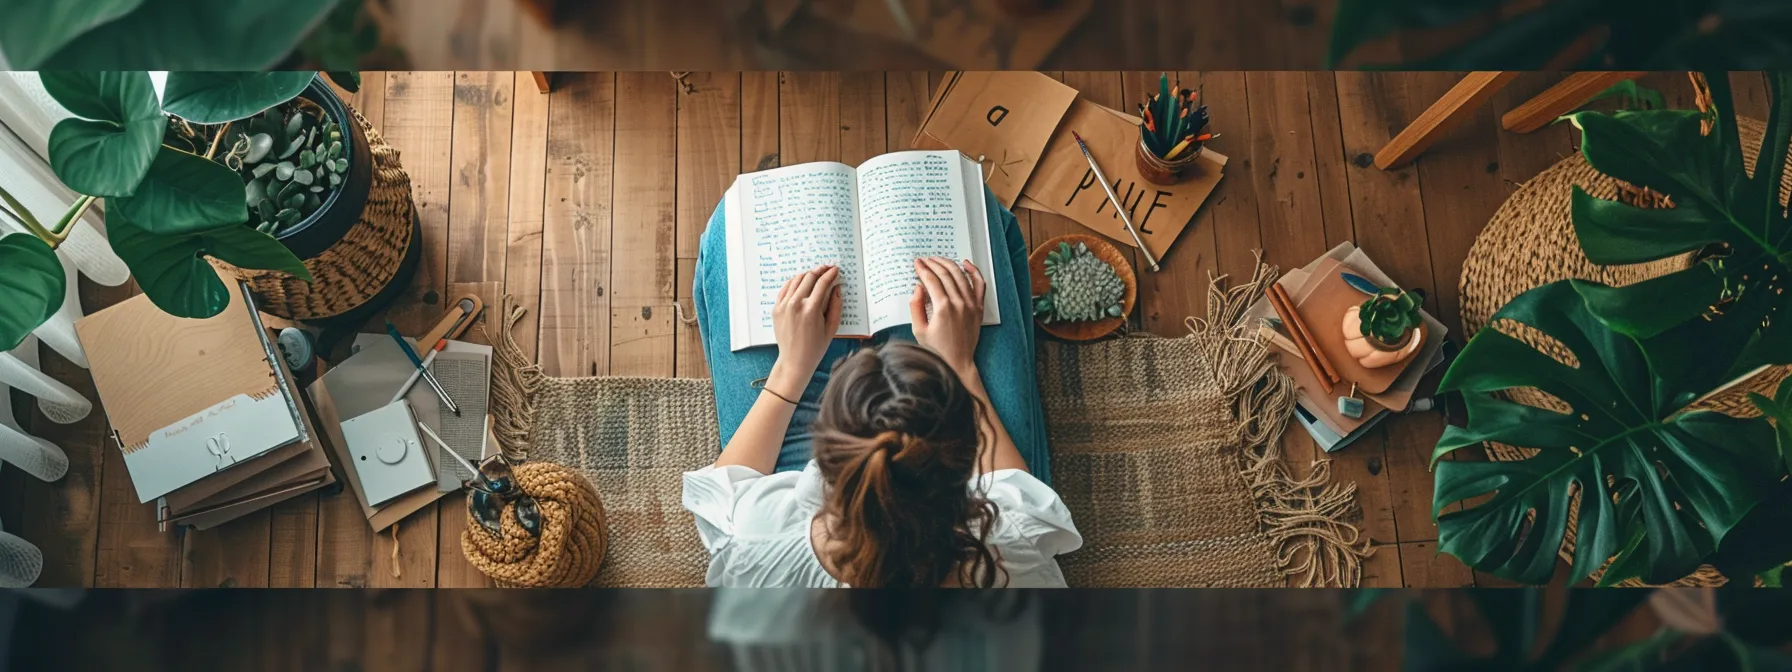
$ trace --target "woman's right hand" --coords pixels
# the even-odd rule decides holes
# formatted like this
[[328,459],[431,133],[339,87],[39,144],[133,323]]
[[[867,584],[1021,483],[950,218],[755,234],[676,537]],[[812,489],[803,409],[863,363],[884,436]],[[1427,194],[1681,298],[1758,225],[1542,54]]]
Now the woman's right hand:
[[921,258],[914,261],[919,282],[910,303],[912,328],[918,343],[931,349],[962,375],[974,370],[974,355],[980,332],[984,304],[985,284],[979,269],[968,261],[956,263],[940,258]]
[[774,391],[791,399],[797,398],[818,366],[839,327],[842,308],[842,298],[838,281],[839,269],[835,266],[819,266],[790,279],[780,291],[773,310],[773,329],[779,350],[777,362],[766,384],[775,386]]

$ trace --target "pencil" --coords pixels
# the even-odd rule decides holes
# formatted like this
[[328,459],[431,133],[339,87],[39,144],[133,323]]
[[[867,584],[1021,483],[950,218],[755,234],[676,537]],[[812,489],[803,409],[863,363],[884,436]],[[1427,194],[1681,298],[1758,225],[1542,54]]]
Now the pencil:
[[1089,164],[1095,178],[1103,187],[1104,191],[1120,217],[1126,230],[1130,235],[1140,251],[1145,257],[1152,271],[1160,271],[1159,262],[1142,240],[1136,229],[1126,208],[1092,155],[1083,139],[1073,130],[1073,137]]
[[1273,300],[1278,301],[1287,311],[1283,318],[1297,342],[1302,343],[1320,370],[1321,376],[1328,384],[1335,384],[1341,381],[1341,377],[1324,353],[1319,348],[1318,343],[1301,317],[1286,290],[1278,284],[1272,284],[1269,291]]
[[1300,358],[1308,365],[1316,380],[1330,388],[1331,380],[1317,360],[1309,350],[1309,346],[1302,338],[1292,318],[1291,308],[1285,307],[1278,295],[1272,290],[1265,293],[1277,315],[1281,317]]

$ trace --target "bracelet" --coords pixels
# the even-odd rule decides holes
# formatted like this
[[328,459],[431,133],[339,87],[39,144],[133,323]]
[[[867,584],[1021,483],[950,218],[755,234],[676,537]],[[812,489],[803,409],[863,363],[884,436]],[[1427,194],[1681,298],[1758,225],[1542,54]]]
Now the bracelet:
[[762,386],[761,389],[764,392],[769,393],[782,400],[794,406],[799,406],[798,402],[775,391],[768,387]]

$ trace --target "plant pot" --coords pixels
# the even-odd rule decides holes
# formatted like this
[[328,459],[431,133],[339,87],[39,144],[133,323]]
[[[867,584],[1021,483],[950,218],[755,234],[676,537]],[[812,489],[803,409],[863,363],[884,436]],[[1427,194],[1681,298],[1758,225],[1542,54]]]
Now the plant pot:
[[1372,336],[1365,336],[1361,331],[1360,308],[1352,305],[1344,314],[1341,327],[1347,352],[1364,368],[1380,368],[1399,364],[1413,357],[1424,345],[1424,329],[1416,328],[1406,330],[1398,342],[1390,344]]
[[1203,150],[1203,145],[1197,144],[1183,156],[1173,161],[1166,161],[1152,153],[1141,136],[1136,148],[1137,166],[1143,178],[1150,182],[1160,185],[1172,185],[1180,182],[1193,172],[1193,167]]
[[378,132],[318,78],[300,96],[317,104],[345,131],[350,165],[341,187],[329,194],[320,208],[305,219],[280,232],[276,238],[302,260],[314,279],[310,284],[284,272],[241,269],[218,264],[249,285],[262,311],[295,320],[323,320],[370,313],[408,284],[420,244],[409,178],[402,169],[397,150],[386,144]]

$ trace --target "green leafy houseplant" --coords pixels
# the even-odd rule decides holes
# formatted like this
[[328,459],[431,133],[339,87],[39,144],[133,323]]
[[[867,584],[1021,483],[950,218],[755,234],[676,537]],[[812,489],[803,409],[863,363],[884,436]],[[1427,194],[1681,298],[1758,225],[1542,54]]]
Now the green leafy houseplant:
[[7,7],[6,21],[0,23],[0,53],[13,70],[117,70],[146,67],[168,70],[235,70],[285,65],[334,70],[357,69],[359,57],[379,46],[379,32],[368,17],[360,0],[282,0],[274,3],[235,0],[12,0]]
[[[1792,75],[1775,72],[1770,82],[1773,104],[1755,173],[1746,172],[1726,74],[1705,76],[1715,103],[1712,111],[1662,110],[1576,113],[1569,118],[1582,132],[1582,153],[1595,170],[1670,198],[1672,207],[1650,209],[1593,197],[1576,186],[1572,195],[1572,222],[1583,251],[1596,264],[1629,264],[1699,252],[1690,268],[1622,287],[1570,279],[1538,287],[1512,300],[1470,341],[1445,375],[1439,390],[1461,392],[1468,412],[1467,426],[1447,428],[1433,456],[1440,548],[1479,570],[1531,584],[1549,580],[1571,516],[1577,528],[1570,579],[1577,582],[1603,567],[1602,585],[1634,578],[1657,584],[1676,580],[1709,562],[1735,581],[1755,576],[1773,585],[1792,556],[1792,482],[1788,482],[1790,384],[1781,385],[1774,396],[1751,397],[1767,415],[1746,418],[1693,409],[1694,404],[1766,369],[1792,362],[1792,297],[1783,288],[1792,277],[1792,227],[1779,190],[1792,137]],[[1536,451],[1524,460],[1485,462],[1441,459],[1452,452],[1491,441]],[[1566,412],[1513,403],[1498,393],[1519,388],[1539,389],[1568,407]],[[1553,356],[1499,326],[1524,324],[1554,342]],[[1446,515],[1449,506],[1488,495],[1492,497]]]
[[228,305],[228,290],[206,258],[213,257],[244,269],[284,271],[309,283],[310,275],[303,263],[269,233],[315,212],[328,190],[339,186],[348,167],[340,131],[316,104],[299,96],[316,78],[315,72],[229,73],[170,73],[159,100],[147,72],[47,72],[39,74],[47,92],[74,115],[53,128],[48,145],[52,170],[68,187],[84,195],[53,226],[34,216],[1,189],[7,207],[0,213],[29,233],[0,239],[0,292],[0,345],[12,347],[56,310],[63,297],[63,276],[53,250],[61,244],[74,220],[98,198],[107,199],[107,234],[113,249],[131,270],[143,292],[162,310],[179,317],[210,318]]
[[1361,323],[1361,334],[1385,347],[1394,348],[1400,345],[1410,330],[1420,327],[1423,323],[1422,313],[1424,292],[1417,289],[1405,290],[1397,288],[1383,288],[1359,307],[1359,316]]
[[1043,264],[1052,289],[1034,298],[1034,313],[1047,323],[1093,321],[1124,316],[1123,301],[1125,286],[1112,266],[1094,255],[1084,243],[1060,242],[1058,249],[1048,252]]
[[1358,47],[1402,29],[1456,29],[1477,20],[1498,17],[1498,21],[1489,29],[1441,53],[1405,62],[1408,69],[1470,70],[1603,69],[1667,70],[1693,68],[1751,68],[1784,66],[1792,53],[1792,5],[1774,0],[1553,0],[1505,17],[1498,12],[1509,3],[1492,0],[1339,0],[1327,54],[1327,68],[1333,68]]

